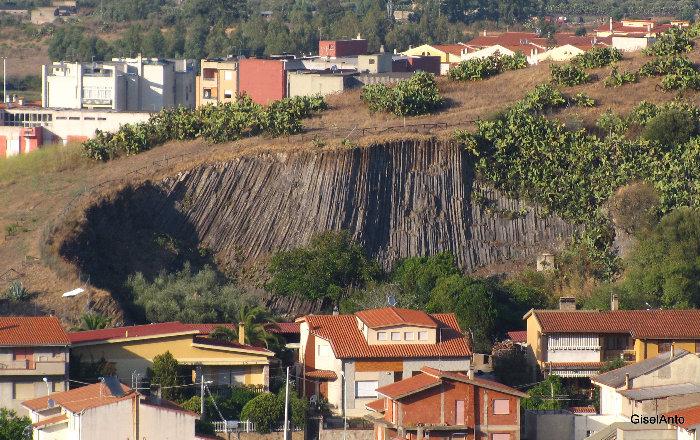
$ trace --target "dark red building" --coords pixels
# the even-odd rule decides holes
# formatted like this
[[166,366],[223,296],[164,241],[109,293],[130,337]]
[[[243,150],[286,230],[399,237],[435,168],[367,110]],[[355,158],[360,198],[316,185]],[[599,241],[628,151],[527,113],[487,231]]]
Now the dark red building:
[[248,58],[239,60],[239,94],[245,94],[252,98],[253,101],[259,104],[266,105],[273,101],[281,99],[286,96],[287,84],[286,67],[285,69],[286,60],[280,59],[262,59]]
[[410,57],[395,59],[392,63],[392,70],[395,72],[407,72],[424,71],[436,75],[440,75],[441,60],[439,56],[408,56]]
[[412,440],[435,439],[456,440],[520,440],[520,398],[527,397],[525,393],[496,382],[471,377],[461,373],[446,372],[432,368],[424,367],[418,375],[378,388],[377,392],[381,398],[366,405],[374,414],[375,440],[390,440],[396,438]]
[[322,57],[329,57],[333,58],[354,56],[366,54],[368,51],[368,42],[364,39],[353,39],[349,40],[323,40],[319,41],[319,55]]

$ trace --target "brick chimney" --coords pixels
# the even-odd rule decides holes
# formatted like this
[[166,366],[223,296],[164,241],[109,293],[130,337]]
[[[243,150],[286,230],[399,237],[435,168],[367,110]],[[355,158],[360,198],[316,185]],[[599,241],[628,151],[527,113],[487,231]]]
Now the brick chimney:
[[238,340],[239,344],[244,345],[245,345],[245,325],[243,322],[239,322],[238,327]]
[[559,309],[563,311],[575,311],[576,309],[576,298],[574,297],[560,297],[559,304]]

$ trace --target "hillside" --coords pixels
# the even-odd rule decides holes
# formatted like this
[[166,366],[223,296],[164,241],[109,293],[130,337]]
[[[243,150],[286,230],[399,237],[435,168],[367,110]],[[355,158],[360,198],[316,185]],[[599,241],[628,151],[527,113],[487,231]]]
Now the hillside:
[[[90,267],[81,247],[95,245],[88,237],[70,252],[60,251],[65,237],[81,237],[84,232],[85,209],[102,200],[104,205],[119,203],[119,191],[129,185],[134,188],[163,188],[178,195],[177,200],[190,190],[202,196],[196,230],[199,237],[208,238],[215,260],[227,264],[258,258],[259,254],[237,256],[241,248],[250,252],[250,234],[242,243],[217,243],[210,228],[229,227],[206,218],[207,204],[220,200],[238,200],[245,192],[230,198],[211,197],[205,173],[262,157],[281,162],[302,155],[319,158],[349,155],[363,161],[376,173],[374,179],[378,179],[396,167],[375,159],[359,159],[364,154],[358,150],[370,145],[391,145],[399,153],[402,147],[394,141],[423,140],[436,146],[436,152],[446,151],[455,128],[470,128],[473,120],[489,118],[517,101],[535,86],[549,80],[549,65],[544,64],[523,70],[507,72],[487,80],[467,83],[455,83],[441,78],[440,87],[449,104],[437,114],[404,119],[385,115],[370,115],[359,99],[359,90],[329,98],[330,109],[307,121],[305,134],[279,139],[251,138],[228,144],[211,145],[201,141],[171,143],[136,156],[121,158],[105,163],[90,162],[80,158],[76,148],[45,150],[32,157],[17,158],[0,163],[0,225],[6,233],[0,239],[0,276],[3,284],[17,277],[31,291],[38,292],[27,312],[53,310],[70,322],[81,312],[87,297],[71,300],[61,299],[61,293],[85,283],[89,275],[115,269]],[[585,92],[599,102],[593,109],[568,108],[550,116],[592,127],[598,115],[607,109],[626,113],[643,99],[656,103],[672,100],[677,94],[664,92],[658,88],[659,78],[645,79],[618,89],[603,88],[602,81],[611,68],[593,71],[600,79],[587,85],[564,89],[565,93]],[[296,181],[293,173],[310,176],[338,161],[316,162],[321,168],[313,168],[314,160],[309,168],[268,170],[249,168],[252,175],[241,180],[250,183],[247,192],[259,190],[266,180]],[[315,204],[348,204],[337,214],[351,217],[341,221],[329,221],[328,226],[353,227],[353,217],[368,207],[352,197],[338,196],[321,191],[317,199],[299,203],[299,210],[310,209]],[[422,248],[418,237],[407,241],[395,239],[394,243],[406,243],[404,251],[387,259],[443,248],[455,250],[462,241],[446,236],[425,237]],[[106,290],[95,289],[92,298],[99,308],[114,314],[120,314],[120,308]],[[507,253],[497,252],[473,265],[461,264],[470,271],[483,264],[499,266]],[[637,68],[646,60],[639,54],[628,57],[618,64],[621,71]],[[449,168],[437,161],[434,169],[424,168],[419,174],[443,173],[449,183],[460,175],[449,177]],[[257,248],[267,251],[295,243],[273,240]],[[445,187],[438,183],[416,187],[427,195]],[[82,275],[60,257],[59,253],[81,262]],[[219,205],[219,222],[236,213],[235,205],[222,211]],[[341,176],[344,171],[355,173],[361,168],[340,167],[330,175]],[[102,237],[110,233],[108,216],[102,218]],[[108,246],[90,249],[96,256],[115,249]],[[338,192],[349,185],[338,182],[329,187]],[[698,93],[683,94],[691,102],[698,103]],[[134,249],[122,248],[121,258],[129,258]],[[536,230],[523,223],[521,228],[536,235]],[[313,228],[296,237],[302,242]],[[690,57],[696,62],[700,58],[697,49]],[[225,237],[240,236],[234,228]],[[265,208],[273,213],[277,206],[268,204]],[[294,206],[289,204],[283,212],[293,212]],[[442,243],[440,247],[431,247],[424,243]],[[103,280],[93,284],[109,287]],[[279,233],[294,234],[294,228]],[[534,247],[521,255],[532,255]],[[323,219],[323,211],[319,211],[317,219]],[[438,193],[437,200],[448,200]],[[289,193],[290,200],[300,195]],[[356,234],[363,239],[361,227]],[[252,202],[246,209],[256,209]],[[381,241],[376,251],[381,255]],[[471,197],[458,194],[449,197]],[[152,218],[158,211],[149,211]]]

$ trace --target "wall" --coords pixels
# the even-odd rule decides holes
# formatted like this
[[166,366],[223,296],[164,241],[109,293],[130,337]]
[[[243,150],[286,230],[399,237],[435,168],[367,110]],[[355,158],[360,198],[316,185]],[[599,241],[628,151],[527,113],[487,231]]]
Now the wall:
[[370,73],[377,73],[392,72],[392,54],[388,53],[379,53],[381,54],[363,55],[358,56],[357,61],[357,70],[361,72],[366,71]]
[[319,56],[324,57],[344,57],[360,55],[368,52],[368,44],[367,40],[359,39],[354,39],[352,40],[321,40],[319,43]]
[[634,37],[612,36],[612,46],[622,51],[636,51],[641,50],[649,46],[655,39],[651,38],[638,38]]
[[660,342],[673,344],[675,348],[685,350],[691,353],[695,353],[696,351],[696,340],[665,340],[661,341],[657,340],[646,340],[636,339],[634,347],[636,359],[638,361],[654,357],[659,354],[659,346]]
[[494,45],[472,52],[462,53],[461,58],[463,60],[468,60],[478,58],[485,58],[497,53],[501,55],[506,55],[511,56],[515,54],[515,52],[504,47],[498,45]]
[[632,387],[635,388],[677,384],[689,382],[700,383],[700,358],[694,354],[689,354],[661,368],[639,377],[632,380]]
[[584,53],[584,50],[572,45],[568,45],[559,46],[546,51],[538,55],[536,60],[541,61],[549,60],[554,61],[567,61],[580,54]]
[[332,74],[307,73],[303,72],[289,72],[287,80],[288,93],[287,97],[320,95],[325,96],[331,94],[344,92],[345,88],[345,75],[340,74],[336,75]]
[[139,410],[139,440],[193,440],[195,432],[195,415],[181,411],[177,411],[149,405],[141,403]]
[[601,346],[598,335],[578,334],[563,334],[561,335],[547,335],[547,351],[546,356],[543,360],[547,362],[601,362]]
[[[367,336],[368,345],[386,345],[407,344],[411,345],[416,344],[435,344],[437,339],[437,330],[433,328],[410,326],[395,326],[378,329],[369,329]],[[424,341],[418,341],[418,332],[425,332],[428,338]],[[391,333],[399,333],[400,340],[396,341],[391,339]],[[385,334],[387,339],[382,341],[378,339],[378,333],[381,332]],[[405,333],[409,333],[413,335],[413,340],[405,340]]]
[[284,61],[278,60],[254,59],[243,59],[239,61],[239,94],[244,93],[252,98],[255,103],[266,105],[275,100],[281,99],[285,97],[287,88],[286,81],[286,73],[284,65]]
[[115,403],[85,410],[81,415],[75,415],[74,420],[80,426],[81,439],[100,439],[105,438],[105,434],[109,432],[109,438],[116,439],[130,439],[134,438],[133,414],[133,399],[126,399]]

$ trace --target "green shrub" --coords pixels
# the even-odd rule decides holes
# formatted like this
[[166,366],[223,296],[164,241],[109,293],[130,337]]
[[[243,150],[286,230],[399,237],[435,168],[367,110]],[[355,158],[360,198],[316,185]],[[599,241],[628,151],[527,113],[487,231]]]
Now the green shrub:
[[452,67],[448,72],[448,77],[453,80],[460,81],[468,81],[481,80],[509,70],[517,70],[527,67],[527,59],[520,51],[511,56],[496,53],[484,58],[475,58],[461,62],[456,66]]
[[535,89],[527,94],[518,104],[519,108],[526,111],[532,111],[541,112],[566,106],[567,100],[561,92],[549,84],[542,84],[535,87]]
[[591,80],[591,76],[585,72],[582,67],[569,63],[561,66],[554,64],[550,66],[552,83],[565,86],[573,86],[583,84],[588,82]]
[[13,281],[6,290],[5,294],[5,298],[11,301],[18,302],[23,302],[29,300],[30,296],[29,292],[23,285],[20,281]]
[[383,112],[392,113],[397,116],[415,116],[430,113],[442,106],[443,101],[433,75],[426,72],[417,72],[408,79],[401,81],[391,87],[381,84],[376,84],[364,86],[360,97],[368,106],[370,112]]
[[700,73],[694,70],[692,71],[685,71],[681,73],[672,73],[664,76],[661,82],[661,88],[666,91],[679,90],[700,90]]
[[588,50],[585,52],[576,56],[572,61],[573,64],[583,68],[597,68],[609,65],[609,64],[623,60],[622,52],[616,48],[601,48],[597,47]]
[[602,113],[596,122],[596,126],[602,130],[609,135],[624,135],[628,127],[627,121],[621,116],[613,111],[609,109]]
[[694,44],[688,32],[684,29],[676,27],[673,27],[659,36],[653,44],[644,51],[645,55],[666,56],[676,55],[688,52],[692,50]]
[[651,141],[657,142],[661,145],[666,146],[675,146],[683,144],[689,141],[692,137],[698,133],[698,120],[692,113],[679,108],[667,108],[659,113],[648,121],[643,132],[643,137]]
[[618,189],[610,199],[609,203],[609,210],[615,225],[630,234],[634,234],[651,229],[658,219],[658,215],[660,202],[658,193],[654,187],[649,182],[634,182]]
[[597,104],[595,100],[585,93],[578,93],[570,98],[570,102],[574,105],[581,107],[593,107]]
[[652,119],[658,112],[658,105],[645,101],[641,101],[632,111],[629,116],[628,119],[630,122],[638,125],[646,125],[648,121]]
[[684,56],[666,56],[664,57],[657,57],[649,61],[642,66],[639,71],[639,75],[648,77],[655,76],[660,76],[672,73],[686,72],[695,70],[695,66],[694,63]]
[[617,67],[613,67],[610,74],[604,81],[604,87],[618,87],[630,83],[634,83],[638,82],[638,76],[636,72],[626,71],[628,72],[619,72]]

